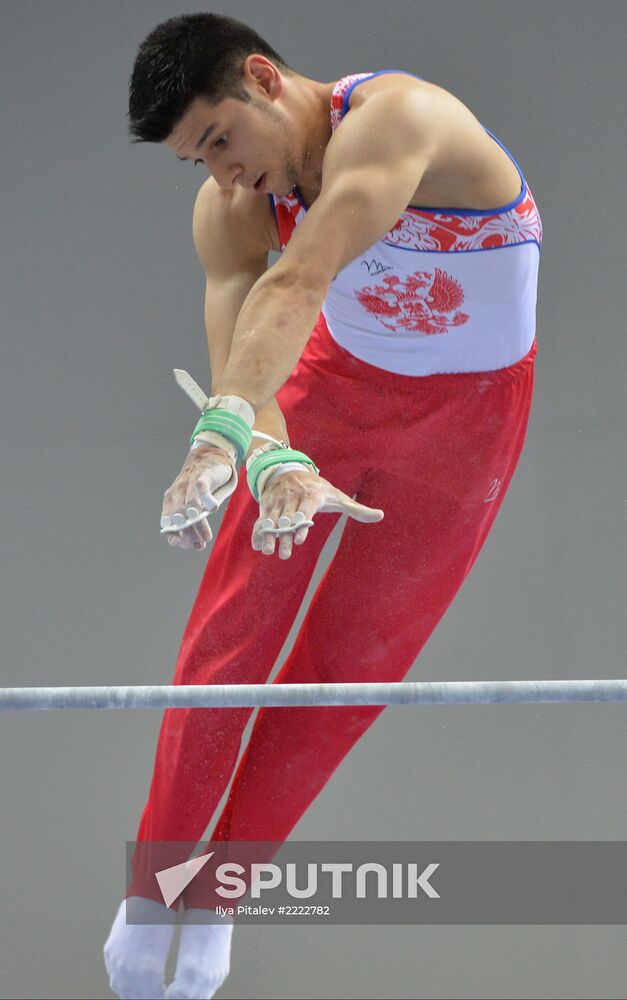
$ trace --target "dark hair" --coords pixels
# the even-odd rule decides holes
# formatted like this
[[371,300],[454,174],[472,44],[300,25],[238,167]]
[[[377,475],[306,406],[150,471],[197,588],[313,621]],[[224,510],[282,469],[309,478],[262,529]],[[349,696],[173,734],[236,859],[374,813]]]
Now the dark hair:
[[229,17],[205,13],[174,17],[158,25],[141,44],[136,57],[129,86],[129,131],[135,142],[161,142],[166,139],[196,97],[202,96],[215,105],[229,96],[247,103],[252,99],[242,84],[243,62],[250,53],[258,53],[272,59],[283,72],[290,74],[290,68],[274,49],[251,28]]

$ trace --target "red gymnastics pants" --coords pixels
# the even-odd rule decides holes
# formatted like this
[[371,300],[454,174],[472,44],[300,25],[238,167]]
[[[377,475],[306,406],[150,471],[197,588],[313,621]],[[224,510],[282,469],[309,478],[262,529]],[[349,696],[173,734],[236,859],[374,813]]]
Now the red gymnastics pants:
[[[404,678],[466,578],[496,518],[522,451],[531,407],[536,341],[526,357],[504,370],[425,376],[399,376],[362,362],[333,342],[322,315],[295,370],[277,395],[293,445],[311,456],[325,479],[366,506],[384,509],[385,519],[373,525],[348,519],[336,553],[316,590],[292,650],[275,683],[398,682]],[[259,510],[243,474],[229,502],[183,636],[173,683],[178,684],[265,684],[294,622],[324,544],[340,514],[318,514],[304,544],[287,561],[252,550],[250,535]],[[347,754],[383,710],[382,706],[260,708],[226,802],[211,841],[284,841]],[[251,708],[166,709],[160,732],[150,793],[138,829],[138,841],[200,841],[233,773]],[[155,881],[140,877],[138,864],[127,894],[162,899]]]

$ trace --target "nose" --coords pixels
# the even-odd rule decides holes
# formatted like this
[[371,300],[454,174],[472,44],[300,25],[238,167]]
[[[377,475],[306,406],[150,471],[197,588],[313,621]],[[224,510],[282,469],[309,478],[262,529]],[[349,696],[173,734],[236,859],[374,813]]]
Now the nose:
[[234,166],[214,172],[214,176],[219,186],[220,187],[226,190],[230,190],[234,188],[237,182],[244,173],[243,167],[239,166]]

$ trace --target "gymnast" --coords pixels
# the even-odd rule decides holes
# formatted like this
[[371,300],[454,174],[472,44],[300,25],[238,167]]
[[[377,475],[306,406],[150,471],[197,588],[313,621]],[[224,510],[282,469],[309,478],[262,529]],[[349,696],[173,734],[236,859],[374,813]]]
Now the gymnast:
[[[161,531],[171,548],[202,551],[212,539],[210,516],[228,500],[183,637],[174,675],[175,685],[265,683],[292,627],[325,542],[341,515],[348,515],[338,548],[313,597],[290,654],[275,680],[280,683],[398,682],[405,677],[470,572],[503,503],[523,448],[531,407],[536,352],[535,315],[542,223],[533,195],[517,162],[496,136],[452,93],[403,69],[364,70],[324,83],[298,73],[252,29],[230,18],[207,13],[172,18],[156,27],[139,47],[130,82],[129,123],[135,141],[155,143],[205,172],[193,213],[193,241],[206,277],[205,318],[212,383],[207,396],[185,372],[177,376],[201,410],[182,468],[162,500]],[[384,706],[261,708],[237,768],[242,734],[253,709],[167,709],[163,715],[150,791],[139,825],[137,842],[200,842],[230,781],[228,798],[210,840],[283,842]],[[174,981],[166,988],[164,970],[174,931],[157,883],[137,867],[103,950],[112,990],[120,997],[211,998],[228,976],[233,921],[198,922],[205,901],[192,880],[183,894],[184,915]],[[126,922],[131,904],[143,922]],[[281,255],[268,267],[271,250]]]

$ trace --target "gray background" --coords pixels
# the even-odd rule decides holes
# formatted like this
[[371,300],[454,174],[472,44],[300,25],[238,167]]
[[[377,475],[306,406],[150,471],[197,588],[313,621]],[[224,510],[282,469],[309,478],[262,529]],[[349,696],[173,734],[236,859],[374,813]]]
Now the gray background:
[[[185,367],[204,385],[209,374],[202,315],[203,281],[190,236],[194,194],[205,175],[158,146],[132,147],[125,132],[126,88],[137,46],[159,20],[204,7],[174,2],[14,2],[1,4],[1,361],[0,378],[2,684],[167,683],[208,553],[173,551],[158,533],[162,493],[180,471],[195,413],[171,377],[172,367]],[[624,80],[622,65],[627,5],[617,2],[241,2],[204,8],[237,16],[257,29],[299,72],[323,82],[366,69],[403,68],[452,89],[516,156],[537,198],[546,232],[539,282],[537,388],[525,453],[496,525],[471,575],[409,676],[414,679],[624,677],[625,441],[624,250],[623,226]],[[296,828],[292,837],[312,840],[627,839],[625,706],[619,705],[390,708],[358,744]],[[160,713],[6,713],[2,718],[1,992],[3,997],[109,997],[101,950],[124,889],[124,846],[133,838],[149,786]],[[625,927],[242,927],[235,933],[231,974],[219,997],[507,997],[626,997]]]

